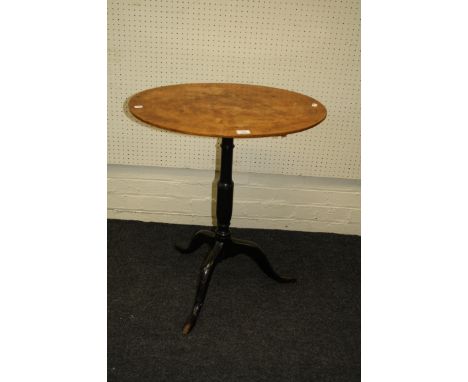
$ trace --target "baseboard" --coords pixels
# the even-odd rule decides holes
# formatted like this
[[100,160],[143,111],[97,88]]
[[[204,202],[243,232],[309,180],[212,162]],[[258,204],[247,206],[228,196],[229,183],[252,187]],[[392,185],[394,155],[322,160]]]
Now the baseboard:
[[[360,234],[360,182],[355,180],[247,173],[234,173],[234,207],[232,221],[232,227],[276,229],[316,232],[329,232],[347,234]],[[182,224],[214,225],[215,199],[215,171],[135,166],[108,165],[108,218]]]

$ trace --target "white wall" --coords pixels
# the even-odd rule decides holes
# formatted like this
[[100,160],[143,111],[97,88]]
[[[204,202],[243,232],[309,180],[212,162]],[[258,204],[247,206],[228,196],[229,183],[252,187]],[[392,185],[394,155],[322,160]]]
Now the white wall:
[[228,82],[254,84],[283,88],[303,93],[319,100],[327,107],[327,119],[315,128],[283,138],[270,138],[237,140],[234,156],[235,181],[233,226],[359,234],[360,228],[360,176],[360,0],[267,1],[255,0],[192,2],[177,0],[137,0],[130,2],[110,0],[108,4],[108,148],[109,180],[108,217],[114,218],[207,225],[213,224],[214,166],[220,155],[215,148],[216,139],[179,134],[147,126],[128,117],[126,101],[133,94],[144,89],[171,84],[192,82]]
[[235,167],[238,171],[258,173],[360,179],[360,0],[310,0],[306,1],[260,0],[214,0],[209,2],[178,0],[108,0],[108,162],[112,164],[201,169],[211,169],[215,160],[214,139],[174,133],[144,125],[126,115],[126,100],[132,95],[142,90],[170,84],[202,82],[228,82],[254,84],[283,88],[305,94],[322,102],[327,108],[327,119],[312,129],[282,138],[242,139],[236,140]]
[[[340,179],[235,172],[233,176],[234,182],[234,208],[232,222],[233,227],[277,229],[319,232],[331,232],[347,234],[360,234],[360,181]],[[108,217],[114,219],[122,219],[198,225],[213,225],[215,186],[215,172],[211,170],[180,169],[156,167],[108,165]]]

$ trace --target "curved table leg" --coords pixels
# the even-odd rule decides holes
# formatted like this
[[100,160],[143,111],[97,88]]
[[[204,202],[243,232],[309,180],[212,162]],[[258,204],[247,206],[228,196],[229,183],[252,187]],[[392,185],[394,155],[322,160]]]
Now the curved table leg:
[[198,249],[202,245],[206,243],[212,244],[214,240],[215,234],[214,232],[207,230],[198,230],[192,237],[188,246],[184,247],[177,244],[175,245],[176,249],[183,253],[189,253],[193,252]]
[[230,249],[230,255],[234,256],[237,254],[244,254],[254,260],[265,274],[274,280],[281,283],[287,283],[296,282],[296,278],[289,278],[280,276],[273,268],[265,254],[257,244],[251,241],[233,238],[232,239]]
[[194,305],[191,313],[187,319],[183,328],[183,334],[186,335],[191,331],[195,324],[204,302],[213,271],[217,263],[218,258],[222,251],[224,246],[224,242],[216,241],[213,247],[202,262],[198,281],[198,285]]

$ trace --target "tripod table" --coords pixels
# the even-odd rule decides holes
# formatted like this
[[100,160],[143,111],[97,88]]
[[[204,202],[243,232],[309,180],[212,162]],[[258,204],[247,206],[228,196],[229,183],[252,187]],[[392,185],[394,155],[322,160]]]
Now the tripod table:
[[217,223],[215,230],[201,230],[195,233],[187,247],[177,247],[183,254],[197,250],[202,244],[208,243],[212,247],[201,264],[195,300],[192,310],[183,327],[183,333],[188,334],[194,326],[202,308],[213,271],[220,261],[238,254],[244,254],[252,258],[267,275],[278,282],[294,282],[296,279],[283,277],[276,273],[262,250],[256,243],[232,237],[229,229],[232,212],[234,184],[232,180],[233,139],[281,136],[302,131],[314,127],[326,118],[326,109],[319,101],[296,92],[264,86],[222,83],[193,83],[159,87],[143,91],[131,97],[128,104],[130,112],[138,119],[150,125],[180,133],[221,138],[221,169],[217,189],[216,215]]

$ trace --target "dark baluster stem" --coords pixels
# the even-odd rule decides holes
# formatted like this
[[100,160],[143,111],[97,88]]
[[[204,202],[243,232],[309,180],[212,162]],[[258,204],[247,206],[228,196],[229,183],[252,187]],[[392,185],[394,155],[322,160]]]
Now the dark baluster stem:
[[233,151],[234,146],[233,142],[233,138],[222,138],[221,147],[221,172],[217,187],[217,204],[216,208],[217,218],[217,222],[216,235],[219,239],[224,240],[230,237],[230,232],[229,227],[232,214],[233,202],[233,192],[234,184],[232,178],[232,173]]

